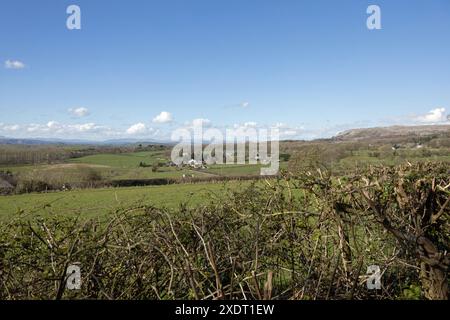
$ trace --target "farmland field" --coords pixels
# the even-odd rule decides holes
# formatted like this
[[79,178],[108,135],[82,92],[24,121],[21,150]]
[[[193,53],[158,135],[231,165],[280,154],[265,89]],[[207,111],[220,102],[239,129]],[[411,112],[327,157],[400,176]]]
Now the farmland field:
[[[7,170],[19,175],[20,177],[34,179],[44,177],[52,177],[60,183],[68,183],[79,180],[81,175],[88,170],[94,171],[100,175],[102,179],[111,180],[140,179],[154,179],[163,178],[180,179],[184,176],[200,178],[220,176],[256,176],[260,174],[261,165],[213,165],[201,170],[194,170],[188,167],[179,168],[171,166],[163,165],[170,161],[164,151],[146,151],[144,152],[134,152],[119,154],[99,154],[76,158],[61,163],[51,164],[5,166],[0,166],[0,170]],[[152,165],[157,163],[161,164],[156,171],[152,170]],[[286,167],[286,162],[281,162],[280,167]],[[143,164],[146,166],[139,166]]]
[[207,198],[214,194],[218,197],[229,189],[238,190],[247,184],[233,182],[225,183],[202,183],[159,186],[124,188],[94,189],[78,190],[66,192],[55,192],[43,194],[39,193],[0,197],[0,221],[8,221],[23,212],[29,217],[42,217],[79,215],[83,218],[90,218],[105,217],[116,209],[141,204],[170,208],[175,208],[182,204],[193,206],[208,202]]
[[155,152],[149,151],[145,152],[139,152],[120,154],[101,154],[88,156],[80,158],[72,159],[69,161],[72,163],[79,163],[99,165],[118,168],[134,168],[138,167],[140,162],[144,162],[148,164],[152,164],[159,161],[168,161],[168,157],[164,155],[164,152],[158,151]]

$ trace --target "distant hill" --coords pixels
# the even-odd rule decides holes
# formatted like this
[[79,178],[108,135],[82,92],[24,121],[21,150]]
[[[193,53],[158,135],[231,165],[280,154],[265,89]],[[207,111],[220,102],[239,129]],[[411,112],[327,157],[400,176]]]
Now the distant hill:
[[153,140],[133,139],[114,139],[110,140],[102,141],[101,144],[116,145],[125,145],[134,144],[132,145],[141,144],[145,145],[152,144],[160,144],[164,145],[168,144],[172,144],[173,142],[166,141],[160,140]]
[[345,131],[333,137],[333,140],[338,141],[367,141],[406,140],[433,136],[440,137],[450,137],[450,125],[424,125],[422,126],[400,126],[382,127],[359,129],[353,129]]
[[159,141],[139,139],[117,139],[102,141],[87,140],[77,139],[63,139],[41,138],[9,138],[0,136],[0,144],[7,145],[134,145],[141,144],[145,145],[152,144],[170,144],[166,141]]
[[47,141],[35,139],[24,139],[14,138],[0,137],[0,144],[7,145],[37,145],[54,144]]

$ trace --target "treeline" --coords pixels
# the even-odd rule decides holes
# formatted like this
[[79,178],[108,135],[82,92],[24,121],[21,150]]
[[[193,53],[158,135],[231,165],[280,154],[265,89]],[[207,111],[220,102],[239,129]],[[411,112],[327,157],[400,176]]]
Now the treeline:
[[91,155],[100,154],[117,154],[137,151],[152,150],[156,149],[149,146],[145,147],[141,146],[80,146],[54,145],[32,145],[28,146],[24,145],[0,145],[0,165],[6,166],[11,165],[24,165],[47,164],[63,162],[69,159],[78,158]]
[[32,164],[36,164],[53,163],[59,161],[63,161],[72,158],[80,157],[88,155],[95,154],[95,150],[80,150],[78,151],[68,150],[64,148],[40,147],[38,148],[34,147],[32,148],[7,148],[9,149],[2,148],[0,155],[0,165],[9,165]]

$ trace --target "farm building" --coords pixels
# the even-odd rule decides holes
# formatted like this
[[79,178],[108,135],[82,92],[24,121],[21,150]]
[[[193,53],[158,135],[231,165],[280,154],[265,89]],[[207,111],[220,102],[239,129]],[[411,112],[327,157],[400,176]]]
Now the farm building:
[[188,161],[188,165],[194,168],[202,168],[203,166],[202,162],[200,162],[194,159],[192,159]]

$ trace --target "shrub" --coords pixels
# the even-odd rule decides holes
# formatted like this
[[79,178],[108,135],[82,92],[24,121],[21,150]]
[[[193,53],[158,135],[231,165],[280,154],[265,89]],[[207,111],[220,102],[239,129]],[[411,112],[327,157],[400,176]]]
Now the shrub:
[[[408,298],[448,299],[449,227],[450,199],[448,165],[408,164],[397,167],[373,167],[336,178],[325,170],[288,173],[283,177],[253,184],[242,190],[223,190],[224,199],[211,195],[209,203],[194,209],[182,204],[176,211],[138,204],[112,212],[106,222],[95,219],[83,221],[78,217],[35,219],[29,222],[20,218],[0,228],[0,299],[61,299],[65,298],[92,299],[379,299]],[[83,282],[81,291],[65,291],[65,274],[67,265],[76,262],[81,265]],[[367,266],[378,264],[383,273],[383,290],[368,291],[364,280]]]

